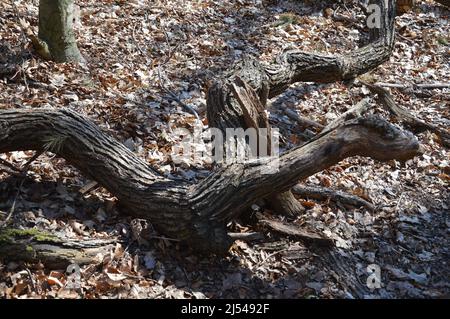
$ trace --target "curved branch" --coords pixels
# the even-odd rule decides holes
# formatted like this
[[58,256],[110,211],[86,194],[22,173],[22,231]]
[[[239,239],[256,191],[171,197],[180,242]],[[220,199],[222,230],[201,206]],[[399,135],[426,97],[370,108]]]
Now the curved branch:
[[[42,151],[52,151],[65,159],[107,189],[118,198],[125,211],[136,216],[150,219],[154,226],[167,235],[186,241],[199,250],[220,253],[226,252],[232,242],[226,232],[226,222],[235,217],[256,200],[288,190],[300,179],[305,178],[334,164],[347,157],[356,155],[369,156],[380,160],[407,159],[419,153],[419,144],[412,134],[403,132],[378,117],[357,118],[344,123],[338,127],[321,134],[305,145],[287,152],[280,157],[266,162],[261,161],[237,163],[223,167],[206,179],[196,185],[169,179],[159,174],[120,143],[102,132],[98,127],[76,113],[66,110],[33,109],[0,111],[0,152],[31,149]],[[278,94],[292,83],[298,81],[328,82],[352,78],[377,66],[388,58],[392,50],[394,38],[394,22],[396,1],[372,1],[381,7],[381,28],[371,30],[372,43],[358,50],[339,57],[292,51],[285,52],[272,65],[264,65],[256,61],[244,60],[226,81],[219,82],[208,91],[208,116],[210,124],[223,130],[227,128],[247,127],[242,108],[232,89],[237,77],[251,85],[247,92],[255,90],[264,108],[267,98]]]
[[289,189],[298,181],[324,169],[347,157],[356,155],[369,156],[379,160],[408,159],[419,153],[419,145],[417,140],[411,133],[402,131],[378,117],[370,117],[354,119],[331,131],[320,135],[308,143],[282,155],[276,159],[232,164],[221,168],[206,179],[195,185],[169,179],[159,174],[144,161],[140,159],[119,142],[105,134],[93,123],[72,111],[65,109],[22,109],[20,110],[0,110],[0,153],[18,150],[28,150],[51,151],[64,158],[82,172],[98,182],[118,198],[125,213],[148,219],[164,234],[186,241],[198,250],[220,253],[226,252],[232,242],[226,232],[226,222],[233,218],[258,199]]
[[442,129],[437,126],[417,118],[404,108],[396,104],[393,97],[388,90],[378,85],[369,83],[362,81],[362,83],[368,87],[372,92],[378,95],[378,99],[385,108],[392,114],[407,125],[408,129],[418,133],[427,130],[434,133],[440,138],[441,144],[445,147],[450,148],[450,133],[448,130]]

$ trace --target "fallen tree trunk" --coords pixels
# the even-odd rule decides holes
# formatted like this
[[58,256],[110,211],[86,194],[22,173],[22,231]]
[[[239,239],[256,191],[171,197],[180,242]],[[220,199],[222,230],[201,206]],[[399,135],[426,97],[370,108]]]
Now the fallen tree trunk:
[[27,262],[41,262],[50,267],[60,269],[64,268],[73,263],[80,265],[100,262],[99,257],[103,256],[110,252],[114,247],[114,240],[78,240],[66,238],[35,229],[22,229],[6,228],[0,230],[0,260]]
[[[302,146],[292,150],[271,161],[264,160],[236,163],[222,167],[198,184],[194,185],[181,181],[172,180],[159,174],[144,161],[136,156],[122,144],[104,133],[94,124],[85,118],[67,109],[25,109],[21,110],[0,110],[0,153],[18,150],[29,150],[50,151],[64,158],[90,178],[98,182],[118,198],[124,212],[135,216],[149,219],[161,232],[175,238],[186,241],[196,249],[209,252],[225,253],[232,242],[226,232],[226,223],[241,213],[257,200],[289,189],[300,180],[324,169],[347,157],[356,155],[367,156],[380,160],[389,160],[393,159],[406,160],[419,153],[419,143],[411,133],[402,131],[378,117],[365,117],[352,120],[333,130],[316,138]],[[273,170],[275,164],[279,169]]]

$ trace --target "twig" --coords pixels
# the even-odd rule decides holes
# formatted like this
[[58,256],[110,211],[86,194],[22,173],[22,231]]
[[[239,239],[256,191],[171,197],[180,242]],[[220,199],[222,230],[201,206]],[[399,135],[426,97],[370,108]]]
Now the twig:
[[26,171],[32,162],[36,160],[36,159],[45,152],[42,151],[37,151],[33,157],[28,160],[23,167],[19,169],[17,168],[12,164],[7,161],[0,158],[0,172],[2,169],[1,166],[7,167],[7,168],[12,170],[13,171],[9,171],[4,169],[3,170],[4,171],[11,175],[18,177],[24,177],[26,172]]
[[23,174],[26,171],[31,164],[33,162],[41,155],[45,152],[43,151],[37,151],[25,164],[20,170]]
[[198,114],[193,108],[181,101],[177,95],[168,89],[164,86],[164,82],[161,75],[160,68],[158,67],[159,86],[165,93],[169,94],[172,99],[173,99],[183,107],[191,113],[196,117],[196,119],[200,121],[200,118]]
[[180,240],[178,239],[171,238],[159,236],[152,236],[149,238],[154,239],[158,239],[170,241],[176,242],[180,242]]
[[141,53],[144,57],[145,56],[145,52],[142,49],[137,40],[135,36],[135,32],[136,26],[138,24],[135,24],[132,29],[132,39],[134,40],[135,44],[135,45]]
[[410,88],[429,89],[441,89],[450,88],[450,83],[434,83],[414,84],[410,85],[406,84],[396,83],[391,83],[377,82],[373,85],[391,88],[406,89]]
[[21,170],[17,168],[12,164],[7,161],[0,158],[0,162],[2,165],[7,167],[13,170],[18,173],[21,173]]
[[[358,23],[359,22],[358,19],[357,19],[353,17],[347,17],[338,13],[339,9],[338,7],[336,10],[334,10],[331,16],[333,20],[342,22],[346,22],[350,24],[350,25],[354,25]],[[349,14],[353,14],[352,13],[347,7],[344,2],[344,8]]]
[[234,240],[251,241],[255,241],[264,239],[264,235],[260,233],[256,232],[252,232],[248,233],[228,233],[229,236]]
[[174,50],[171,49],[169,38],[167,33],[164,29],[163,31],[164,33],[167,46],[168,46],[169,52],[167,55],[165,61],[161,64],[163,65],[167,64],[173,56],[178,49],[180,45],[179,42],[176,46]]
[[411,43],[414,43],[414,40],[410,39],[409,38],[402,35],[398,33],[396,34],[402,39]]
[[18,190],[15,197],[11,208],[8,215],[5,220],[0,223],[0,227],[4,227],[8,222],[10,218],[11,218],[15,210],[16,203],[21,191],[21,189],[25,180],[25,178],[23,178],[20,183]]
[[286,115],[293,120],[299,123],[299,125],[305,128],[309,127],[313,127],[320,130],[324,128],[324,125],[309,119],[301,116],[294,111],[290,109],[286,106],[282,106],[283,110]]
[[331,246],[335,243],[333,240],[321,234],[307,230],[279,221],[273,220],[263,219],[259,221],[259,222],[275,231],[289,236],[293,236],[310,243],[315,243],[322,246]]
[[36,284],[31,272],[28,268],[25,268],[30,279],[33,291],[35,291],[37,294],[37,291]]
[[23,176],[22,173],[18,172],[15,168],[14,170],[9,167],[5,165],[0,162],[0,172],[3,172],[9,174],[10,176],[21,177]]
[[252,267],[251,269],[252,271],[255,270],[262,265],[271,258],[279,254],[290,250],[291,249],[288,248],[284,249],[274,252],[270,254],[265,258],[264,259],[253,266]]

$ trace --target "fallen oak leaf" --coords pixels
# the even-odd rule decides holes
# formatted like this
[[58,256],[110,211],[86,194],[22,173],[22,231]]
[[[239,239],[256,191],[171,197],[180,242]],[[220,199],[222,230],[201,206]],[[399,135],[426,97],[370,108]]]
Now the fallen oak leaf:
[[300,202],[302,205],[303,206],[306,208],[313,208],[316,204],[315,202],[304,200],[300,200]]
[[64,286],[62,282],[57,278],[50,276],[47,278],[47,282],[50,286],[57,285],[62,288]]

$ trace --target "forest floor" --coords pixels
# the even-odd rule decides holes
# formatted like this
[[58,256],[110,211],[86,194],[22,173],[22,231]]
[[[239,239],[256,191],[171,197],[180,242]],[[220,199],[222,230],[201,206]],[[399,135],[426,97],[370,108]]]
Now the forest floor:
[[[290,224],[324,234],[335,240],[333,247],[325,248],[276,233],[251,218],[236,220],[229,225],[232,232],[260,232],[264,238],[258,241],[236,241],[227,257],[201,257],[177,243],[166,239],[148,238],[134,226],[145,222],[128,217],[116,207],[116,199],[102,187],[82,194],[79,189],[91,182],[63,160],[46,153],[31,164],[26,177],[13,177],[0,170],[0,221],[13,209],[11,220],[15,227],[36,227],[80,240],[87,238],[119,238],[110,254],[98,257],[98,262],[82,266],[81,290],[73,291],[61,288],[67,278],[64,269],[51,269],[42,264],[0,263],[0,298],[398,298],[404,297],[437,298],[450,297],[449,237],[450,231],[450,154],[431,132],[417,134],[425,150],[423,155],[403,163],[395,161],[382,163],[361,157],[350,158],[301,182],[306,185],[323,186],[361,196],[375,206],[374,211],[348,206],[339,202],[299,199],[309,210]],[[356,1],[255,1],[251,0],[77,1],[81,9],[75,23],[78,44],[87,64],[56,64],[37,57],[24,34],[24,29],[37,31],[38,1],[14,1],[17,13],[9,0],[0,2],[0,67],[16,63],[19,73],[0,79],[0,108],[68,107],[87,116],[164,174],[193,181],[204,179],[213,167],[193,160],[175,166],[171,158],[171,149],[178,141],[172,133],[175,128],[195,129],[196,119],[179,101],[196,109],[206,127],[205,92],[212,81],[247,54],[267,61],[289,48],[335,54],[353,50],[366,41],[365,19]],[[397,38],[394,52],[390,59],[367,76],[383,82],[409,85],[450,82],[450,37],[449,10],[431,1],[419,1],[418,8],[396,19]],[[288,149],[303,143],[302,136],[309,135],[285,111],[290,110],[325,125],[365,97],[374,97],[366,88],[346,83],[323,84],[301,83],[293,86],[282,95],[270,101],[270,122],[282,132],[281,148]],[[420,118],[447,130],[450,125],[450,89],[443,88],[417,92],[391,89],[396,102]],[[26,151],[1,154],[0,158],[20,167],[35,154]],[[369,264],[380,268],[381,288],[371,289],[366,286]],[[272,219],[284,219],[270,214],[265,208],[254,205],[251,210]],[[389,117],[380,106],[374,111]]]

